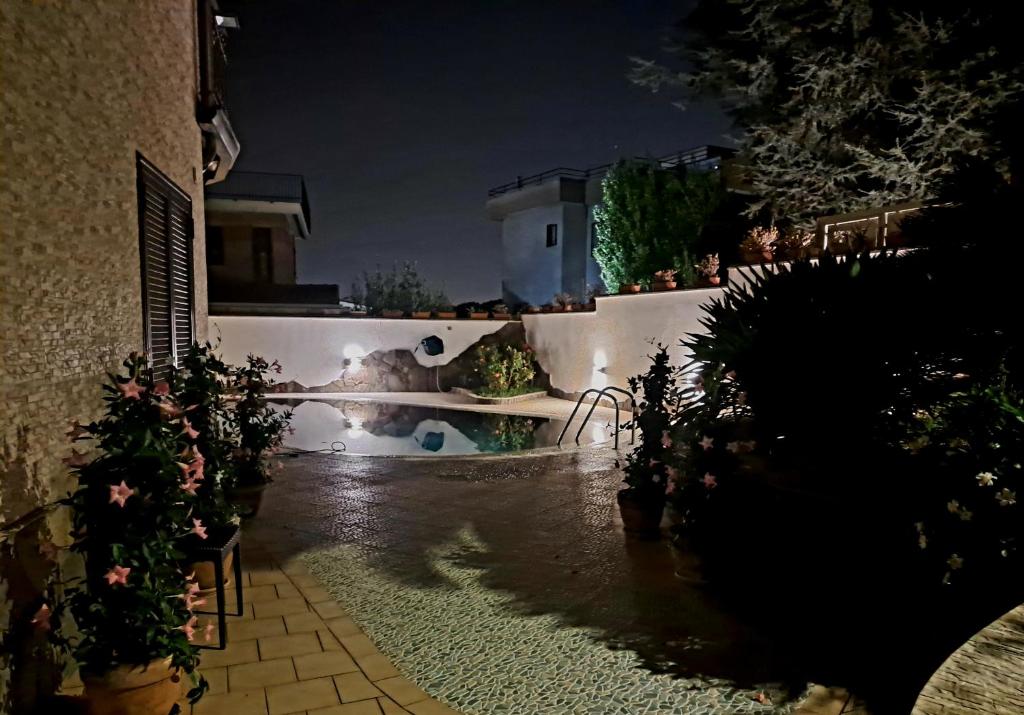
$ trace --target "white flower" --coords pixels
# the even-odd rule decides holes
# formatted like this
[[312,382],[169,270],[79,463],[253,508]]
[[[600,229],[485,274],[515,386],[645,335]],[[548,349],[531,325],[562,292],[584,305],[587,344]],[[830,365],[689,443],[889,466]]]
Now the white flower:
[[927,538],[923,533],[919,535],[918,544],[920,549],[926,549],[927,545]]
[[997,477],[990,472],[985,471],[978,474],[976,478],[980,486],[986,487],[987,486],[992,486]]
[[963,567],[964,560],[955,553],[946,561],[951,570],[958,570]]
[[1016,492],[1004,487],[996,496],[996,498],[999,502],[1001,506],[1010,506],[1016,504]]
[[661,476],[657,474],[653,475],[652,480],[656,484],[661,482]]
[[950,513],[955,514],[959,512],[960,506],[957,500],[951,500],[947,505],[947,509]]
[[729,452],[734,453],[734,454],[739,452],[740,446],[738,441],[732,441],[727,443],[726,448]]
[[965,521],[969,521],[973,518],[973,513],[966,509],[962,509],[959,515],[961,520]]

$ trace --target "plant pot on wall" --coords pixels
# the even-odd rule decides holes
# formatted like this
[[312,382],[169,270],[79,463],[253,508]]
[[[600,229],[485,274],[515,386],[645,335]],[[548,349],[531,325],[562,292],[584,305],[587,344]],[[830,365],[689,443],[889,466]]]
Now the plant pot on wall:
[[438,310],[435,314],[438,319],[442,319],[449,320],[456,319],[457,315],[456,311],[444,311]]
[[470,311],[470,319],[475,320],[486,320],[489,316],[488,312],[484,311]]
[[404,317],[404,312],[400,310],[382,310],[381,314],[383,318],[394,319],[400,318]]
[[85,697],[89,704],[88,711],[91,715],[167,715],[182,695],[180,672],[171,666],[170,658],[152,660],[145,666],[119,666],[101,675],[82,674]]
[[632,294],[641,292],[641,285],[638,283],[629,283],[625,284],[619,284],[619,294]]
[[510,320],[512,316],[506,312],[495,312],[493,315],[493,319],[498,320]]
[[657,280],[652,283],[652,287],[654,291],[662,291],[675,290],[677,286],[677,282],[673,280],[668,281],[662,280]]
[[353,310],[347,312],[347,317],[356,318],[364,318],[367,316],[367,312],[363,310]]
[[637,498],[628,490],[620,490],[617,495],[617,499],[624,528],[628,532],[653,535],[659,533],[664,506],[664,500],[651,501]]
[[432,316],[430,311],[412,311],[411,316],[415,319],[428,319]]

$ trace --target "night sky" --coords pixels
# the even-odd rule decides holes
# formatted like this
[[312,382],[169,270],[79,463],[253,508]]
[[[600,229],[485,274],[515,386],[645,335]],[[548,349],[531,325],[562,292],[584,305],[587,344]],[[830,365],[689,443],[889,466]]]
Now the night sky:
[[345,296],[360,271],[411,259],[430,283],[444,287],[453,302],[491,299],[500,296],[500,250],[497,224],[483,216],[488,188],[557,166],[585,168],[630,155],[660,155],[707,143],[727,143],[728,123],[718,110],[703,105],[681,112],[669,100],[628,83],[628,56],[658,57],[667,27],[686,13],[689,2],[579,2],[563,0],[446,2],[250,0],[237,5],[242,28],[230,34],[228,97],[230,116],[243,147],[238,169],[300,173],[306,178],[312,208],[313,236],[298,245],[300,283],[339,283]]

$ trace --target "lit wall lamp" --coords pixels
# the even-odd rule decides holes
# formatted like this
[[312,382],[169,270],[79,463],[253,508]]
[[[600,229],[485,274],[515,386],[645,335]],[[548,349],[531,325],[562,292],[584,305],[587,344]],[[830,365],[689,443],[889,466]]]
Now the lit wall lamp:
[[215,17],[215,21],[218,27],[221,27],[229,29],[238,29],[241,27],[237,16],[231,15],[223,15],[217,14]]

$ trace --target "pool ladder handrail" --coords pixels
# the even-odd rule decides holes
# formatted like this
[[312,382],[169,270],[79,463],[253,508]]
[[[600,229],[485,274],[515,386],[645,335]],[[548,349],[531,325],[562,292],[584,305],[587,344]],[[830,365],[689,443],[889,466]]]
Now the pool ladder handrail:
[[590,388],[583,392],[580,396],[575,407],[560,434],[556,444],[560,446],[565,435],[584,400],[591,393],[598,393],[575,435],[575,443],[579,446],[579,440],[583,430],[597,406],[601,398],[607,398],[613,402],[615,413],[614,447],[617,451],[619,446],[620,419],[619,421],[620,408],[618,399],[607,393],[612,392],[620,393],[629,398],[631,405],[631,412],[634,418],[630,421],[631,431],[631,439],[630,444],[635,444],[636,416],[636,404],[634,396],[626,390],[613,386],[609,386],[602,389]]

